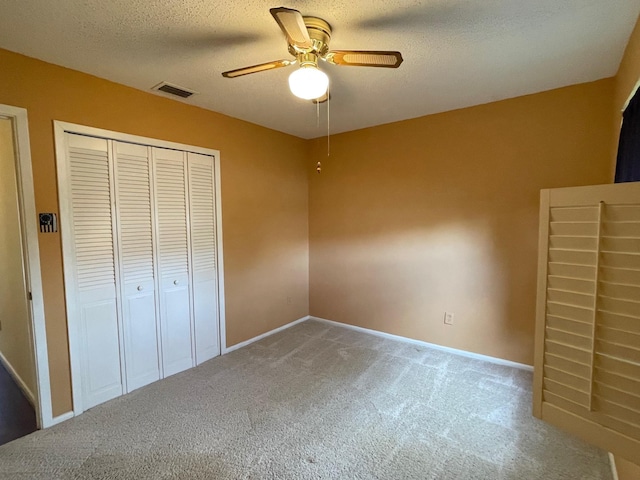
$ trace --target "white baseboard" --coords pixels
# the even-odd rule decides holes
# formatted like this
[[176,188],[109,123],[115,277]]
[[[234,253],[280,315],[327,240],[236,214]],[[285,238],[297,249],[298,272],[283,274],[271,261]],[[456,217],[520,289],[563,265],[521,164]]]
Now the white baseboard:
[[346,328],[357,331],[403,342],[443,351],[457,355],[500,365],[507,366],[528,371],[533,371],[533,366],[489,356],[452,348],[404,337],[383,332],[325,319],[318,317],[310,316],[310,319]]
[[457,355],[491,363],[520,369],[528,371],[533,371],[533,367],[529,365],[489,356],[443,346],[409,338],[379,331],[351,325],[313,316],[306,316],[240,343],[234,345],[223,350],[222,354],[226,354],[251,344],[262,339],[310,319],[337,326],[386,338],[447,352]]
[[619,479],[615,462],[615,458],[613,454],[609,452],[608,455],[611,469],[612,475],[613,480],[619,480]]
[[6,357],[0,351],[0,361],[7,370],[14,380],[25,395],[32,406],[36,406],[35,396],[32,391],[28,388],[26,384],[13,367]]
[[286,329],[294,326],[311,318],[309,316],[305,316],[282,326],[250,339],[240,343],[234,345],[230,347],[225,348],[222,354],[226,354],[251,344],[262,339]]
[[50,427],[63,422],[70,419],[74,417],[75,415],[74,411],[71,411],[53,418],[50,424],[45,427]]

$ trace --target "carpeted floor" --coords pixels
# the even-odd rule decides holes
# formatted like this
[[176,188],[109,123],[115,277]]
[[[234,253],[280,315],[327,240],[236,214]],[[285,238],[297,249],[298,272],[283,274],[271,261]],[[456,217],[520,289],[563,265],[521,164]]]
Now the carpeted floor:
[[14,479],[426,479],[611,480],[607,455],[531,417],[531,373],[311,321],[307,321],[249,346],[95,408],[74,419],[0,447],[0,479]]

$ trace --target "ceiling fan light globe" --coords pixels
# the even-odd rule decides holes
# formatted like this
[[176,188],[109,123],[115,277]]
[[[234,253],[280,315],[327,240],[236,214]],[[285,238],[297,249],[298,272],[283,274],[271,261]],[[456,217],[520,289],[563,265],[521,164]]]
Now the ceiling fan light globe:
[[325,73],[312,65],[307,67],[302,67],[294,71],[289,77],[289,84],[291,92],[296,96],[302,99],[311,100],[319,98],[325,95],[328,89],[329,79]]

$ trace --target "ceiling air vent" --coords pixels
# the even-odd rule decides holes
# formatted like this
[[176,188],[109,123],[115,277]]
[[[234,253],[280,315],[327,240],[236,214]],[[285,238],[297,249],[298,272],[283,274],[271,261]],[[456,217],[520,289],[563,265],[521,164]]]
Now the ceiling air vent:
[[187,98],[195,94],[196,92],[188,90],[184,88],[165,82],[161,82],[161,83],[153,87],[152,90],[156,90],[183,98]]

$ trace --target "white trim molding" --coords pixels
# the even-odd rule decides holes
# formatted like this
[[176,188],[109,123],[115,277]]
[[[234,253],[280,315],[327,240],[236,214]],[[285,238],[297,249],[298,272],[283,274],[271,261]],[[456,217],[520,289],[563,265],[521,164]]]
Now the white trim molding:
[[222,228],[223,223],[222,214],[222,203],[221,201],[222,195],[221,191],[220,156],[218,153],[215,158],[215,183],[216,233],[217,260],[218,278],[218,311],[220,316],[219,329],[218,336],[219,334],[220,355],[224,354],[226,347],[226,320],[224,269],[223,241]]
[[611,470],[612,474],[612,479],[615,480],[619,480],[615,459],[614,455],[610,452],[608,452],[608,456]]
[[625,113],[624,112],[640,87],[640,79],[638,79],[623,105],[621,109],[621,113]]
[[338,322],[310,315],[310,319],[329,324],[342,327],[356,331],[370,334],[385,338],[399,341],[437,350],[486,362],[515,368],[528,371],[533,371],[533,366],[524,364],[489,356],[443,346],[388,333]]
[[[490,363],[511,367],[528,371],[534,371],[532,366],[489,356],[474,353],[434,344],[409,338],[338,322],[318,317],[308,315],[254,337],[229,347],[226,347],[226,342],[222,342],[222,355],[228,354],[292,327],[308,320],[312,320],[356,331],[381,337],[434,349]],[[54,418],[53,421],[56,424],[74,417],[75,413],[72,411]],[[612,455],[610,454],[610,461],[613,469],[615,465]],[[617,480],[616,476],[613,480]]]
[[227,354],[256,342],[281,331],[285,330],[305,321],[310,319],[312,317],[306,316],[269,331],[245,341],[234,345],[223,350],[223,354]]
[[36,391],[32,393],[38,428],[45,428],[51,425],[52,419],[52,411],[50,381],[43,296],[38,237],[38,227],[35,202],[27,110],[22,108],[0,104],[0,116],[11,119],[14,131],[14,142],[16,157],[16,172],[18,183],[19,201],[25,263],[25,274],[26,288],[31,294],[30,310],[31,320],[29,325],[32,344],[32,354],[34,358],[36,381]]
[[215,156],[218,164],[220,153],[218,150],[179,143],[162,140],[160,139],[129,134],[77,124],[62,121],[54,120],[54,132],[56,138],[65,132],[113,140],[146,146],[152,146],[169,149],[191,152],[211,156]]

